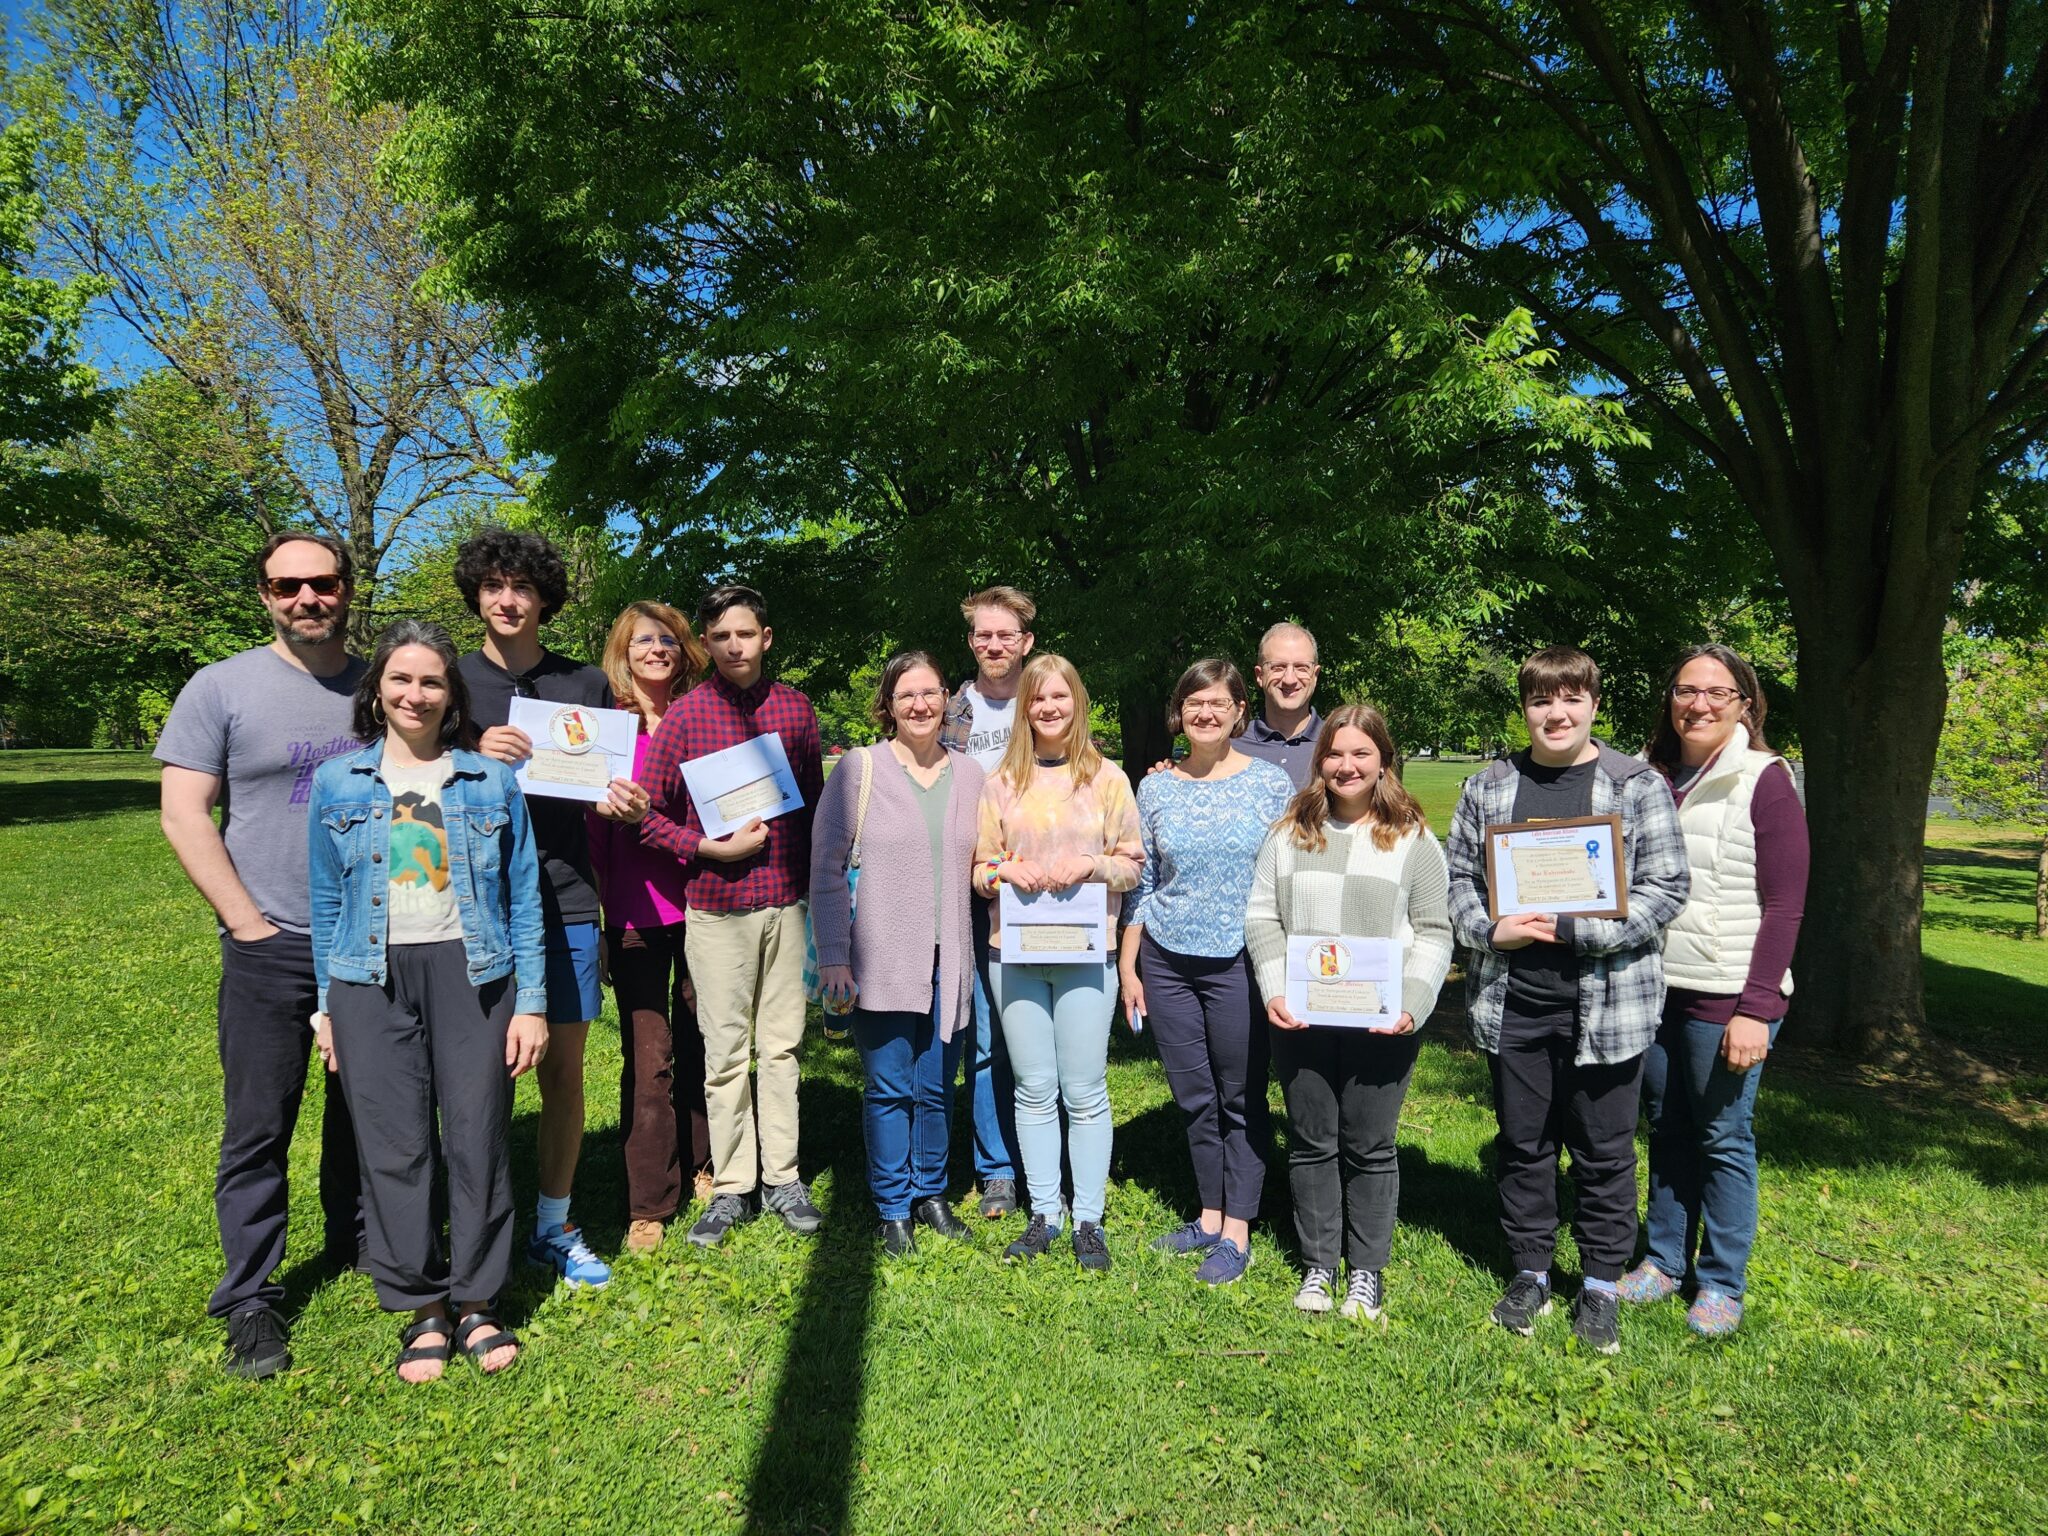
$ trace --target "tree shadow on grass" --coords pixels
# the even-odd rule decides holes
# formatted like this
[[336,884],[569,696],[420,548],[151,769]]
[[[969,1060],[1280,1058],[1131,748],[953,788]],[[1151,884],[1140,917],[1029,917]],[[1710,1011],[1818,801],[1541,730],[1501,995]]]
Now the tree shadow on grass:
[[756,1532],[838,1532],[848,1527],[852,1484],[858,1468],[858,1436],[864,1390],[866,1341],[880,1253],[874,1234],[875,1220],[859,1149],[860,1093],[849,1085],[822,1077],[805,1079],[801,1110],[807,1164],[835,1169],[824,1215],[795,1304],[780,1378],[748,1481],[746,1530]]
[[0,827],[75,821],[157,806],[161,797],[158,781],[151,779],[60,779],[0,783]]

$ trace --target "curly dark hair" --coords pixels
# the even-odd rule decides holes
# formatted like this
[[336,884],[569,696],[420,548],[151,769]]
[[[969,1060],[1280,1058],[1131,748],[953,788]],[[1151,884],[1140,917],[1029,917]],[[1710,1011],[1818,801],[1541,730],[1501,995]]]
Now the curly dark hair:
[[463,542],[458,549],[454,575],[467,606],[480,617],[480,588],[491,577],[531,582],[541,598],[543,624],[554,617],[565,605],[569,595],[568,570],[558,550],[542,535],[494,527],[485,529]]
[[439,733],[441,748],[474,748],[478,730],[472,718],[467,688],[459,669],[459,655],[446,629],[429,621],[402,618],[388,626],[379,636],[370,664],[357,684],[353,699],[352,734],[366,744],[381,740],[387,728],[381,707],[381,680],[392,656],[401,647],[416,645],[432,650],[444,665],[447,679],[448,702]]

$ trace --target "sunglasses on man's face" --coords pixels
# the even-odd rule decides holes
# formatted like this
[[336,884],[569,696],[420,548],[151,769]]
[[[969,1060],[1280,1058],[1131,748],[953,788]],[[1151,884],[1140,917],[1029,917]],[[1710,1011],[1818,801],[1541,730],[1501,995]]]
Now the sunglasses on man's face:
[[294,599],[302,588],[310,588],[313,593],[322,597],[335,596],[343,590],[344,582],[339,575],[319,575],[306,577],[284,577],[268,578],[263,582],[264,589],[270,597],[282,601]]

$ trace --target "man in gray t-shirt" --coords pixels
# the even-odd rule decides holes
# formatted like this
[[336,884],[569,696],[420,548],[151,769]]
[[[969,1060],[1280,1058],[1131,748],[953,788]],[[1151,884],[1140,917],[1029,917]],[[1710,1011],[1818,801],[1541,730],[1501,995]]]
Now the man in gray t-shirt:
[[[311,949],[307,814],[313,769],[326,757],[354,749],[353,692],[366,667],[344,649],[352,564],[345,544],[295,533],[271,539],[257,559],[258,589],[276,639],[203,668],[182,689],[153,754],[163,762],[162,826],[187,875],[214,909],[221,931],[222,975],[218,1007],[218,1041],[224,1079],[225,1116],[214,1200],[226,1267],[208,1311],[228,1324],[227,1370],[242,1377],[263,1378],[290,1367],[288,1334],[274,1273],[283,1261],[288,1217],[287,1163],[307,1071],[317,994]],[[359,1182],[353,1130],[336,1077],[328,1076],[319,1182],[330,1262],[353,1268],[360,1250]]]

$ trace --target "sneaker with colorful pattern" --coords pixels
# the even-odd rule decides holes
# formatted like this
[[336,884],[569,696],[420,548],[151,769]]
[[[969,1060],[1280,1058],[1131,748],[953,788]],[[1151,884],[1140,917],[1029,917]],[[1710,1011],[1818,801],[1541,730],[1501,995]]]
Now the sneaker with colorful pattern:
[[1632,1304],[1646,1304],[1660,1302],[1669,1298],[1679,1292],[1680,1284],[1646,1260],[1621,1278],[1617,1285],[1617,1292],[1623,1301]]
[[1728,1337],[1739,1329],[1743,1314],[1743,1301],[1715,1290],[1701,1289],[1687,1313],[1687,1324],[1696,1333],[1709,1338]]

